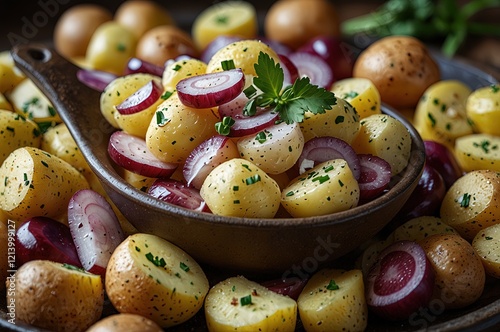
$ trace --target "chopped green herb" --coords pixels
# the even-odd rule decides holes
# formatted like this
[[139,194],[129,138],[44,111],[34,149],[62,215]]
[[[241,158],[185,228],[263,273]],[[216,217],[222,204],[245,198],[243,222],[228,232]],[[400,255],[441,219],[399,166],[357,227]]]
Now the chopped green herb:
[[215,18],[216,23],[221,25],[225,25],[227,24],[229,19],[228,18],[227,16],[220,15]]
[[339,124],[344,122],[344,116],[337,116],[335,120],[335,124]]
[[190,270],[189,266],[182,262],[180,262],[180,267],[183,271],[188,272]]
[[330,177],[328,175],[324,175],[322,176],[318,176],[313,178],[312,181],[314,182],[318,181],[320,184],[324,184],[323,183],[328,181],[329,179],[330,181]]
[[256,136],[255,140],[259,141],[258,142],[262,144],[262,143],[266,142],[267,138],[267,137],[265,132],[259,132]]
[[25,187],[26,186],[28,186],[30,182],[28,178],[27,173],[23,173],[23,178]]
[[294,192],[292,191],[290,191],[286,193],[286,197],[290,197],[294,195]]
[[241,306],[251,305],[252,303],[252,296],[250,295],[248,295],[240,298],[240,302]]
[[164,258],[159,258],[158,256],[154,257],[151,252],[150,252],[146,254],[145,257],[156,266],[159,267],[165,267],[166,265],[166,260],[165,262]]
[[494,237],[487,236],[486,235],[485,240],[492,240],[493,238]]
[[339,287],[333,279],[331,279],[329,283],[326,287],[328,290],[338,290],[339,288]]
[[43,166],[48,168],[49,167],[47,163],[45,161],[41,160],[41,162]]
[[466,193],[464,193],[462,197],[460,202],[460,206],[465,208],[469,207],[471,196],[470,194]]
[[215,128],[218,133],[225,136],[229,135],[231,128],[235,123],[235,121],[233,118],[226,116],[222,119],[221,123],[220,121],[215,124]]
[[500,90],[500,85],[491,85],[492,92],[494,93],[498,93]]
[[67,269],[70,270],[77,271],[85,273],[88,273],[83,269],[78,267],[70,264],[64,263],[63,262],[62,266]]
[[169,119],[165,117],[164,113],[161,111],[157,111],[156,114],[156,122],[158,126],[162,127],[166,125],[170,120]]
[[428,113],[427,115],[431,123],[431,126],[434,127],[435,127],[436,123],[436,119],[434,117],[431,113]]
[[177,71],[178,71],[183,67],[181,65],[177,64],[172,68],[172,70]]
[[135,246],[135,250],[138,252],[140,252],[141,251],[139,247]]
[[349,92],[344,94],[342,98],[343,99],[349,99],[347,98],[353,99],[359,95],[359,93],[355,91],[351,91]]
[[235,185],[234,187],[233,185],[233,191],[239,191],[239,186]]
[[252,176],[246,179],[245,178],[245,182],[247,185],[251,185],[256,183],[262,180],[261,179],[261,178],[259,174],[256,174]]
[[166,100],[170,98],[172,96],[173,92],[169,91],[166,91],[161,95],[161,99]]
[[221,66],[224,71],[234,69],[236,68],[233,60],[231,59],[229,60],[225,60],[221,62]]
[[126,46],[124,44],[120,43],[117,45],[117,50],[120,52],[124,52],[126,50]]

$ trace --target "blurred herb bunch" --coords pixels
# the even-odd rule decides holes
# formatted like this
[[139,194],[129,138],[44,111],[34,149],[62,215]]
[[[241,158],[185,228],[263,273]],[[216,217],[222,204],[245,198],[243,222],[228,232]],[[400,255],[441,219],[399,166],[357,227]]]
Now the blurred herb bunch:
[[388,0],[374,12],[347,20],[342,23],[342,32],[347,36],[353,36],[359,34],[366,34],[381,37],[392,35],[408,35],[416,37],[423,41],[429,41],[442,40],[442,51],[444,55],[451,57],[456,53],[468,35],[487,36],[493,36],[500,37],[500,25],[478,22],[471,19],[473,15],[488,8],[500,7],[500,0],[472,0],[461,5],[459,1],[451,0]]

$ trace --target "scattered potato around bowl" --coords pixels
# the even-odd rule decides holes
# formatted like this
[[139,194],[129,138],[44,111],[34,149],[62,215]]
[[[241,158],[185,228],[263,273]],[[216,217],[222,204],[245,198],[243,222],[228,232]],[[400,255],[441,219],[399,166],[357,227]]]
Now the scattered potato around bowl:
[[364,78],[347,78],[334,82],[330,90],[335,93],[338,98],[341,98],[348,102],[355,108],[361,119],[373,114],[381,114],[381,99],[380,94],[377,88],[371,80]]
[[500,171],[500,136],[479,133],[475,134],[466,135],[456,139],[454,149],[454,154],[461,168],[466,172],[470,172],[476,170],[483,170],[487,169],[495,171]]
[[466,105],[466,112],[468,117],[472,122],[474,128],[477,132],[499,136],[500,136],[500,126],[497,125],[500,121],[500,85],[496,84],[487,87],[483,87],[473,91],[467,100]]

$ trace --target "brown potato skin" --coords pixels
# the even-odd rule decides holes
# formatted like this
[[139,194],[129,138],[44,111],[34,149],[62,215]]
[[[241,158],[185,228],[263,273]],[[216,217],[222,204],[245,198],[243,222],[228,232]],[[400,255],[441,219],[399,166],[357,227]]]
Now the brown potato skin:
[[138,42],[136,50],[136,56],[141,59],[163,67],[167,60],[175,58],[180,55],[188,55],[196,57],[199,53],[190,35],[177,27],[168,25],[162,25],[151,29],[144,33]]
[[112,20],[113,16],[111,12],[102,6],[94,4],[83,4],[76,5],[65,11],[56,24],[54,32],[54,44],[57,51],[64,56],[70,58],[85,56],[87,47],[92,36],[98,26],[105,22]]
[[481,295],[484,289],[486,274],[481,260],[469,242],[457,234],[435,234],[419,242],[419,243],[425,251],[435,271],[435,282],[434,301],[439,300],[445,309],[456,309],[463,308],[475,302]]
[[407,36],[389,36],[376,41],[360,54],[354,65],[353,72],[353,77],[361,77],[369,79],[373,82],[379,91],[382,101],[398,109],[414,108],[425,91],[430,85],[440,80],[440,71],[438,65],[430,55],[426,46],[416,38]]
[[7,276],[8,276],[7,271],[10,270],[8,263],[8,228],[6,224],[1,219],[0,221],[0,277],[0,291],[3,291],[5,288],[5,284]]
[[274,3],[270,8],[265,17],[264,27],[266,36],[270,39],[280,42],[294,49],[298,48],[314,37],[324,35],[338,37],[340,34],[340,24],[336,10],[331,1],[323,0],[281,0]]
[[102,319],[90,327],[86,332],[120,332],[124,331],[133,332],[161,332],[165,331],[153,321],[145,317],[135,314],[121,313],[119,314],[115,314]]

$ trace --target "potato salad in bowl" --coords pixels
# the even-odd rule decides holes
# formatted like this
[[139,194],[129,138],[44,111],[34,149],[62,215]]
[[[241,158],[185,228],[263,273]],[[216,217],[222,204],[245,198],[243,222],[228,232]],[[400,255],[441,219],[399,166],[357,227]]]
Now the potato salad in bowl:
[[[478,171],[471,153],[459,152],[482,144],[481,150],[495,151],[495,137],[465,143],[464,122],[457,118],[470,119],[471,133],[486,127],[481,135],[494,135],[478,108],[479,99],[496,97],[460,82],[443,78],[442,63],[416,38],[401,35],[381,39],[356,56],[339,51],[346,46],[332,17],[336,9],[326,0],[277,1],[267,14],[264,35],[260,35],[255,8],[244,1],[227,1],[210,6],[193,21],[191,34],[176,26],[173,15],[153,1],[125,1],[113,14],[96,5],[75,5],[62,16],[55,30],[54,47],[43,44],[18,45],[0,58],[9,78],[0,112],[1,142],[0,191],[1,238],[12,238],[15,255],[12,270],[4,261],[1,269],[7,271],[5,323],[57,331],[144,330],[198,330],[367,331],[378,324],[413,326],[435,302],[452,297],[443,310],[471,309],[489,286],[488,279],[498,277],[496,254],[491,254],[495,236],[495,207],[498,177],[490,167]],[[277,15],[288,10],[300,14],[301,30],[279,26]],[[87,27],[81,34],[67,34],[69,21],[79,18]],[[469,262],[457,268],[456,257]],[[447,257],[438,256],[439,248],[446,248]],[[460,283],[468,277],[470,290]],[[493,92],[497,85],[483,85]],[[471,211],[457,213],[457,206]],[[307,1],[309,11],[300,11]]]

